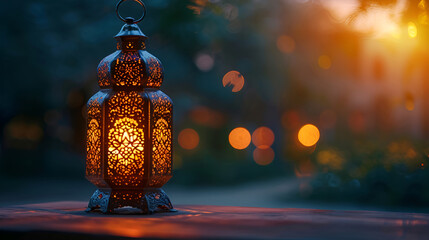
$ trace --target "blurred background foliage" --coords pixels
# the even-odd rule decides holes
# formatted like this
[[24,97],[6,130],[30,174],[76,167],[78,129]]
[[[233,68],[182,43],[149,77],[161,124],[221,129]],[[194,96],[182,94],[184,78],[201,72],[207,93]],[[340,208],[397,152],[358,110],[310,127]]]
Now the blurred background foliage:
[[[363,203],[393,206],[427,206],[429,202],[428,142],[429,126],[428,89],[428,25],[426,1],[381,1],[300,0],[280,1],[243,0],[147,0],[148,16],[139,25],[148,37],[147,50],[162,60],[165,70],[165,79],[162,89],[174,100],[174,177],[171,183],[188,187],[236,185],[247,182],[263,182],[273,178],[298,179],[297,191],[292,194],[284,194],[284,199]],[[115,50],[114,36],[123,24],[115,16],[115,1],[97,0],[31,1],[8,1],[1,9],[0,45],[2,72],[0,95],[0,162],[2,179],[83,179],[85,155],[85,103],[97,90],[96,67],[101,59]],[[123,9],[125,15],[138,16],[140,9],[131,3]],[[240,126],[243,131],[231,132]]]

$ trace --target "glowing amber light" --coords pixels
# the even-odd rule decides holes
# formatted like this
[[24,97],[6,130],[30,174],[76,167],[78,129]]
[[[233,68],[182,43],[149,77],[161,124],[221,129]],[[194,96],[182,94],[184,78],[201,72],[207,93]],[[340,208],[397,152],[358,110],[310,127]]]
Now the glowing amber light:
[[277,42],[277,47],[281,52],[286,53],[290,53],[294,51],[295,47],[295,40],[290,37],[286,35],[282,35],[278,37]]
[[419,8],[423,10],[427,9],[426,8],[425,0],[421,0],[418,5]]
[[[99,125],[96,119],[91,119],[88,125],[87,134],[88,141],[87,148],[87,155],[89,156],[89,160],[87,164],[91,166],[87,168],[87,174],[96,174],[98,167],[100,160],[101,142],[100,137],[101,139],[101,130],[99,129]],[[88,171],[93,171],[91,172]]]
[[181,131],[178,138],[179,145],[183,148],[189,150],[195,149],[198,146],[199,142],[199,136],[197,132],[193,129],[188,128]]
[[253,132],[252,137],[252,141],[254,145],[258,148],[263,149],[268,149],[273,144],[274,140],[274,134],[272,130],[270,128],[266,127],[259,127]]
[[329,56],[325,55],[320,55],[318,59],[318,63],[319,67],[326,70],[331,68],[331,58]]
[[264,165],[269,165],[274,160],[275,154],[273,150],[274,149],[268,148],[265,149],[257,148],[253,151],[253,157],[255,162],[259,165],[266,166]]
[[[172,115],[173,107],[171,99],[159,89],[164,79],[162,63],[154,56],[145,50],[145,36],[136,24],[127,22],[115,38],[117,39],[117,51],[104,58],[100,63],[97,69],[99,85],[102,89],[91,98],[87,105],[86,178],[99,188],[94,193],[90,199],[87,211],[99,209],[104,213],[112,213],[115,209],[127,206],[139,209],[145,213],[150,213],[169,210],[173,208],[169,198],[161,188],[172,176]],[[125,1],[119,1],[118,5]]]
[[305,125],[299,130],[298,135],[298,139],[301,144],[308,147],[315,145],[318,141],[320,137],[320,133],[317,127],[311,124],[306,124],[308,125]]
[[[121,174],[136,174],[136,171],[143,168],[144,158],[143,150],[144,140],[143,130],[138,128],[138,124],[135,120],[125,117],[125,118],[117,120],[113,128],[109,132],[109,140],[110,138],[108,149],[109,169],[108,174],[113,175],[114,173]],[[115,169],[114,171],[110,171],[110,169]]]
[[239,127],[232,130],[229,135],[229,141],[230,143],[233,148],[241,150],[247,148],[251,141],[251,136],[248,130],[242,127]]
[[415,38],[417,35],[417,26],[414,24],[416,23],[410,22],[408,24],[408,34],[410,38]]
[[243,76],[240,72],[236,71],[230,71],[224,75],[222,82],[224,87],[232,86],[232,92],[238,92],[243,88],[244,84],[245,81]]

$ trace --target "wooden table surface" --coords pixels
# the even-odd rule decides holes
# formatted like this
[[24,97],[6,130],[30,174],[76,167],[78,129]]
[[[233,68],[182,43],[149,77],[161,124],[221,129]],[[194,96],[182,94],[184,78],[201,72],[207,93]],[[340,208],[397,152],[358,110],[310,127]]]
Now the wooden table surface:
[[178,212],[172,213],[161,213],[150,215],[142,215],[130,214],[127,210],[120,215],[106,215],[99,213],[84,213],[87,202],[52,202],[48,203],[13,206],[0,208],[0,239],[7,237],[13,237],[21,239],[46,239],[50,237],[56,239],[87,239],[96,237],[112,239],[121,238],[176,239],[384,239],[429,239],[429,214],[371,211],[346,211],[330,210],[296,209],[254,208],[247,207],[182,205],[175,206]]

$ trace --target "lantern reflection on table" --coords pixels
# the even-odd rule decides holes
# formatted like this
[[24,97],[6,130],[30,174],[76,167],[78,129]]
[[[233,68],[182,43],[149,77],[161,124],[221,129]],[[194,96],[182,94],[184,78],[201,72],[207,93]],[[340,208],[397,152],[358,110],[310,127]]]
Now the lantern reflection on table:
[[[87,143],[86,178],[99,188],[92,196],[89,202],[87,212],[98,208],[105,213],[113,212],[117,208],[128,206],[140,209],[145,213],[173,210],[172,205],[168,197],[161,188],[172,176],[172,100],[159,89],[163,80],[163,68],[160,61],[145,50],[145,42],[147,38],[136,25],[144,16],[138,20],[131,18],[122,18],[118,12],[119,5],[125,0],[121,0],[117,6],[118,16],[126,23],[115,37],[117,41],[117,51],[104,58],[98,66],[98,82],[101,90],[88,101],[87,108]],[[142,1],[135,1],[144,7]]]

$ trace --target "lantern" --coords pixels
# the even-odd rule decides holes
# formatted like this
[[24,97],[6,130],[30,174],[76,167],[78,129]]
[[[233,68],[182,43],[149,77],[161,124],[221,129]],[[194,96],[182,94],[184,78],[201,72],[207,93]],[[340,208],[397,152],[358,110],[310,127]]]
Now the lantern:
[[102,60],[97,68],[98,82],[101,90],[91,97],[87,104],[87,137],[86,178],[99,188],[94,193],[90,199],[87,212],[98,208],[105,213],[111,213],[117,208],[128,206],[140,209],[145,213],[152,213],[158,211],[168,211],[174,209],[168,197],[161,188],[172,176],[172,101],[166,94],[159,90],[164,78],[162,63],[147,51],[145,43],[146,37],[136,24],[141,21],[146,13],[145,5],[139,0],[134,0],[144,8],[144,13],[140,19],[124,18],[118,13],[119,5],[126,0],[122,0],[117,3],[116,12],[118,17],[126,23],[115,37],[117,41],[117,50]]

